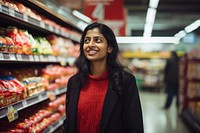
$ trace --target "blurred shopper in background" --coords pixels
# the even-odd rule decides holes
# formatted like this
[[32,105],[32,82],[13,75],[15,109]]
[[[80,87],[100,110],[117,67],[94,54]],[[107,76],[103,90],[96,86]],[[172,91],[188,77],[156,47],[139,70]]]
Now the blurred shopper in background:
[[175,51],[171,51],[170,57],[167,61],[164,71],[164,81],[165,85],[166,89],[165,87],[166,91],[165,89],[167,95],[166,97],[166,101],[164,107],[164,109],[169,109],[173,101],[174,96],[176,99],[176,106],[178,107],[179,102],[178,100],[178,96],[179,80],[178,76],[179,74],[179,68],[178,57]]
[[66,118],[64,122],[64,132],[67,133],[144,133],[141,105],[137,87],[135,77],[122,66],[117,59],[118,54],[119,50],[115,35],[111,29],[107,26],[103,24],[95,22],[87,26],[83,32],[80,43],[80,55],[75,62],[75,64],[78,69],[78,73],[69,79],[67,90],[66,109]]

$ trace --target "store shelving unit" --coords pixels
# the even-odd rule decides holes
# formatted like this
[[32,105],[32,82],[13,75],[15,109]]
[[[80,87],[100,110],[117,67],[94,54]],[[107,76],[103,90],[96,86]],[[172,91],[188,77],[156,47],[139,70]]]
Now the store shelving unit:
[[[28,7],[37,11],[41,13],[62,26],[63,27],[68,27],[71,32],[66,32],[58,28],[48,24],[42,21],[40,21],[27,15],[17,11],[7,6],[0,4],[0,15],[1,19],[0,21],[2,27],[13,26],[20,28],[25,29],[29,31],[35,35],[47,36],[53,34],[65,38],[69,39],[76,43],[79,43],[80,37],[82,31],[80,27],[78,27],[77,22],[81,22],[81,20],[78,20],[76,17],[72,16],[69,18],[74,18],[74,20],[66,18],[47,8],[37,1],[28,0],[26,1],[20,0],[16,2],[20,2]],[[5,67],[7,63],[8,65],[13,64],[27,64],[31,63],[35,66],[42,64],[47,64],[45,65],[51,64],[64,65],[68,64],[72,65],[75,59],[74,57],[68,57],[49,55],[45,55],[39,54],[35,55],[29,54],[30,55],[24,54],[12,53],[4,52],[0,52],[0,63]],[[26,109],[46,101],[51,100],[48,94],[50,93],[55,96],[59,96],[65,93],[67,88],[63,87],[50,91],[43,91],[39,93],[27,98],[8,105],[0,108],[0,121],[5,118],[8,114],[10,108],[15,108],[15,113]],[[49,132],[53,132],[62,125],[65,118],[65,116],[63,116],[54,123],[50,125],[42,132],[45,133]],[[12,123],[9,124],[12,125]]]
[[68,58],[60,56],[46,55],[27,55],[23,54],[7,53],[0,53],[0,61],[3,62],[25,62],[29,63],[33,62],[46,63],[60,63],[64,64],[69,63],[71,66],[75,60],[75,58],[73,57],[66,57]]
[[163,69],[165,65],[166,61],[166,60],[169,56],[169,53],[159,52],[146,52],[136,51],[132,52],[128,51],[124,51],[123,53],[122,51],[122,57],[129,60],[130,63],[128,65],[129,67],[133,72],[136,77],[138,85],[141,90],[148,91],[154,91],[159,92],[163,87]]
[[45,91],[40,93],[36,95],[23,100],[17,102],[9,105],[2,108],[0,108],[0,119],[4,117],[6,117],[10,107],[16,108],[14,109],[17,111],[19,111],[26,108],[41,102],[46,100],[49,99],[48,93],[52,93],[56,96],[57,96],[66,92],[66,88],[59,88],[61,89],[57,89],[52,91]]
[[66,117],[63,117],[61,118],[54,123],[47,127],[42,133],[52,133],[53,132],[62,125],[65,118]]
[[0,3],[0,15],[2,20],[7,21],[6,23],[9,23],[10,20],[13,24],[14,21],[16,26],[22,27],[26,26],[26,28],[30,28],[30,29],[35,31],[35,30],[39,32],[41,31],[42,33],[49,34],[53,33],[54,34],[67,38],[71,39],[78,42],[80,38],[75,35],[71,34],[70,34],[59,29],[43,22],[33,18],[25,14],[23,14],[12,9],[4,5],[1,5]]
[[185,54],[185,56],[180,59],[180,65],[179,63],[180,69],[179,74],[180,79],[179,90],[179,100],[180,104],[179,109],[179,113],[182,114],[183,118],[190,127],[196,132],[200,132],[200,87],[199,89],[200,84],[199,69],[200,63],[200,59],[197,54],[187,53],[189,54]]

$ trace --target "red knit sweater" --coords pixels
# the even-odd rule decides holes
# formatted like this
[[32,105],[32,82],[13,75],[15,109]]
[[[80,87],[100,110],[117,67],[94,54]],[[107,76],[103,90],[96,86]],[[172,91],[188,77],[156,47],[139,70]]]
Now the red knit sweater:
[[80,94],[78,105],[77,118],[77,133],[99,133],[100,131],[100,123],[102,112],[103,105],[105,97],[108,87],[108,71],[105,71],[101,76],[97,77],[90,75],[89,74],[89,79],[85,86],[81,89]]

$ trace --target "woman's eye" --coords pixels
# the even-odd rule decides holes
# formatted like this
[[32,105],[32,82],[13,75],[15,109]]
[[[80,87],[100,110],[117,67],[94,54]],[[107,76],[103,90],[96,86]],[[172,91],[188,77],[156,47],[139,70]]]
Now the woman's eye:
[[86,39],[85,38],[84,43],[89,43],[89,39]]
[[97,43],[101,43],[103,41],[101,39],[97,38],[96,41]]

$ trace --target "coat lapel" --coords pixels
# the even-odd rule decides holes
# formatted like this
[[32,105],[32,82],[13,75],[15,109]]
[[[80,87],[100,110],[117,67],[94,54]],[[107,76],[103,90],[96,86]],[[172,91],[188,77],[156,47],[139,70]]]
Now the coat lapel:
[[78,102],[80,91],[80,87],[76,87],[78,88],[73,88],[71,91],[71,97],[70,95],[71,99],[70,98],[71,102],[70,117],[71,121],[70,119],[70,125],[71,125],[69,129],[69,132],[71,133],[75,133],[76,131],[76,120],[77,116],[76,118],[77,112],[77,108]]
[[112,90],[110,86],[108,90],[109,91],[107,91],[105,99],[103,108],[102,113],[102,115],[100,125],[100,133],[104,133],[106,127],[111,114],[114,107],[118,98],[118,95],[114,92]]

